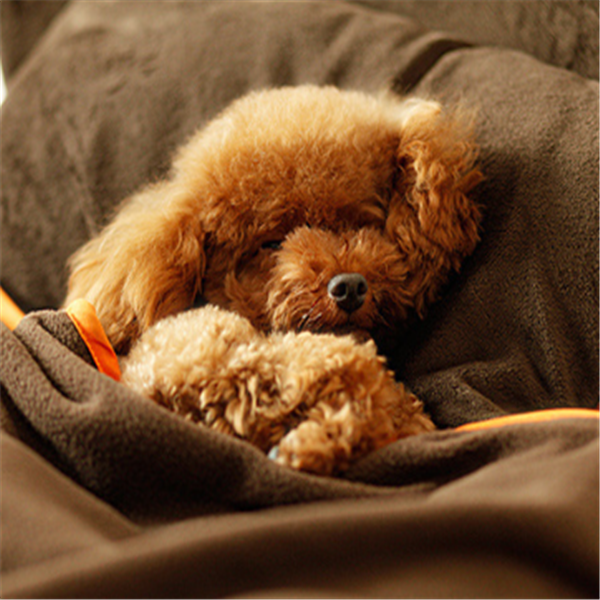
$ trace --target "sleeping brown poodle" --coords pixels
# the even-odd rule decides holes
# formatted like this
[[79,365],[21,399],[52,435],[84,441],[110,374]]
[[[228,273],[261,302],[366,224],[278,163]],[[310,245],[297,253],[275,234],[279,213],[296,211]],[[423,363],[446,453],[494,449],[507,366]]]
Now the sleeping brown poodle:
[[[314,473],[336,474],[365,454],[399,438],[434,429],[420,402],[393,378],[375,348],[397,338],[411,315],[422,317],[451,273],[478,243],[479,209],[467,195],[480,180],[469,122],[458,111],[446,112],[436,102],[305,86],[256,92],[239,99],[181,148],[168,179],[147,187],[124,203],[112,222],[73,257],[68,302],[81,296],[93,303],[113,345],[125,357],[123,382],[187,418],[251,441],[266,452],[277,447],[279,462]],[[199,300],[207,306],[189,310]]]

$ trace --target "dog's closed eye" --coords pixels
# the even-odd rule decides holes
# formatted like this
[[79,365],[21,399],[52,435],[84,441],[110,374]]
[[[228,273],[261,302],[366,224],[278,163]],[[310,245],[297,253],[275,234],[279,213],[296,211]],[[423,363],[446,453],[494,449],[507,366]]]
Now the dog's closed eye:
[[282,240],[270,240],[261,244],[261,248],[265,250],[277,250],[281,249],[282,244]]

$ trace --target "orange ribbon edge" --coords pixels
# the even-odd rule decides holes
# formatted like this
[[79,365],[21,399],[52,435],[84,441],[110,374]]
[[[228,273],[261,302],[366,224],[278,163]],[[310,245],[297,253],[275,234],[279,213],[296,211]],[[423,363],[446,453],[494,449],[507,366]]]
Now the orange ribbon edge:
[[67,314],[74,324],[77,330],[87,347],[99,371],[117,381],[121,380],[121,372],[118,360],[115,352],[107,337],[105,332],[99,320],[95,309],[92,304],[83,299],[78,299],[71,303],[66,309]]
[[454,431],[461,432],[466,432],[483,430],[517,424],[530,423],[538,423],[561,419],[586,418],[592,418],[598,420],[600,414],[597,409],[575,408],[558,408],[556,409],[548,409],[519,414],[509,415],[478,422],[467,423],[454,429]]
[[12,332],[24,316],[24,314],[21,310],[4,290],[4,289],[0,287],[0,314],[1,320]]

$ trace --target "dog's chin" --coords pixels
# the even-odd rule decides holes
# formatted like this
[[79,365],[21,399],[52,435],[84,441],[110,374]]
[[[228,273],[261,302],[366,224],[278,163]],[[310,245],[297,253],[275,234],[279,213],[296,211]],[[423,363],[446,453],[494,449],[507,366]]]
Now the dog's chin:
[[332,334],[340,336],[348,335],[352,337],[356,342],[361,343],[366,343],[374,338],[368,330],[358,328],[347,325],[330,330]]
[[328,329],[322,328],[313,333],[326,333],[338,336],[351,336],[358,344],[363,344],[370,341],[374,343],[377,348],[379,354],[387,356],[393,355],[397,350],[400,342],[400,337],[388,329],[382,329],[373,331],[350,325],[346,325]]
[[282,331],[311,332],[317,334],[329,334],[339,336],[350,336],[357,342],[362,344],[372,340],[378,347],[390,334],[392,329],[372,325],[371,319],[367,318],[363,315],[340,315],[341,311],[333,311],[333,314],[328,314],[322,311],[321,318],[317,321],[307,323],[301,319],[299,323],[292,322],[280,323],[274,328]]

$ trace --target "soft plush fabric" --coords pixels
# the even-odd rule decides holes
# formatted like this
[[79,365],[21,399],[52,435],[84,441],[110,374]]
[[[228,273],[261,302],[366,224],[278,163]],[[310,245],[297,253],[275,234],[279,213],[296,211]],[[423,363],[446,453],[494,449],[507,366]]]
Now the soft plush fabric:
[[509,48],[523,51],[548,64],[573,71],[583,76],[597,80],[599,76],[599,32],[598,25],[599,3],[594,0],[529,0],[525,1],[501,0],[462,0],[453,2],[445,0],[356,0],[363,6],[378,10],[392,12],[409,17],[430,29],[453,32],[464,40],[475,44]]
[[40,597],[322,596],[467,597],[598,597],[598,420],[569,419],[467,432],[453,427],[506,414],[561,407],[598,407],[598,81],[576,65],[590,62],[579,41],[588,19],[598,15],[589,2],[556,4],[579,6],[551,32],[579,58],[554,60],[514,39],[549,13],[548,3],[508,3],[517,15],[503,41],[426,28],[395,4],[331,2],[70,2],[61,9],[9,77],[9,95],[1,113],[2,285],[25,310],[60,307],[65,289],[67,256],[106,222],[114,208],[137,187],[164,174],[176,147],[233,99],[253,88],[311,82],[373,91],[383,88],[467,104],[477,110],[481,165],[486,177],[475,193],[484,213],[482,242],[424,321],[410,330],[389,364],[423,400],[441,431],[397,443],[359,462],[344,481],[317,478],[282,470],[250,446],[185,423],[99,373],[67,314],[51,310],[32,315],[12,334],[3,330],[1,372],[4,431],[2,437],[3,596]]
[[36,45],[38,41],[53,19],[69,0],[49,0],[42,3],[26,0],[4,0],[0,5],[1,54],[3,74],[6,79],[10,79],[14,73]]
[[65,312],[44,311],[27,317],[13,334],[2,328],[4,359],[0,367],[3,389],[3,546],[4,592],[10,597],[218,597],[230,595],[280,596],[501,597],[593,597],[597,590],[598,501],[598,420],[595,411],[582,411],[556,420],[542,411],[534,424],[511,424],[465,432],[448,430],[401,440],[358,462],[342,480],[304,475],[277,465],[250,445],[183,420],[96,371],[74,325]]

